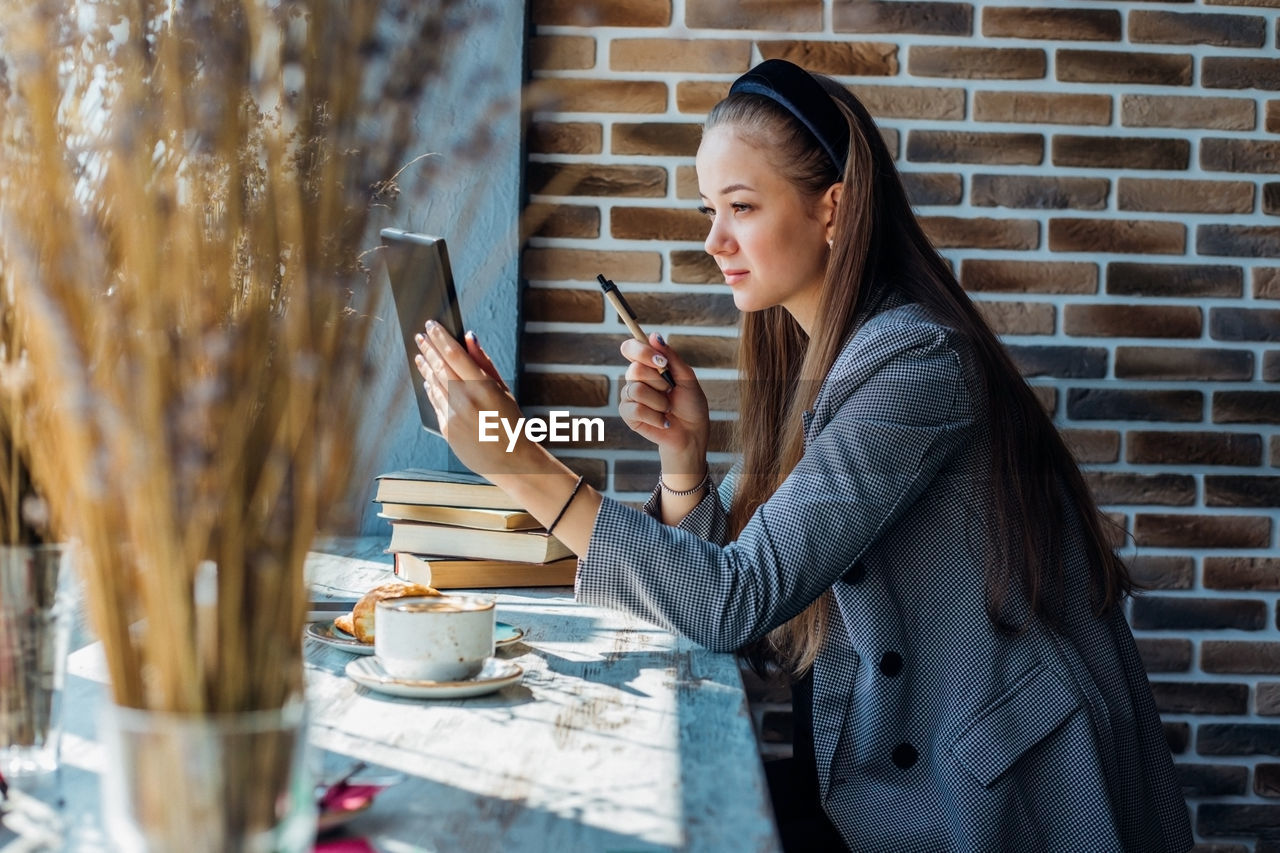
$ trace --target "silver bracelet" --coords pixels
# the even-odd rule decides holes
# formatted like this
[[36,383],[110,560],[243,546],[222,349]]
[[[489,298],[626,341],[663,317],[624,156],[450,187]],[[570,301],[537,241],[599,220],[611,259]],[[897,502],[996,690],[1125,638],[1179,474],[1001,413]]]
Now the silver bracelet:
[[694,494],[711,484],[711,474],[709,468],[699,483],[695,487],[685,490],[674,490],[667,486],[659,474],[659,484],[662,490],[673,496],[689,496]]

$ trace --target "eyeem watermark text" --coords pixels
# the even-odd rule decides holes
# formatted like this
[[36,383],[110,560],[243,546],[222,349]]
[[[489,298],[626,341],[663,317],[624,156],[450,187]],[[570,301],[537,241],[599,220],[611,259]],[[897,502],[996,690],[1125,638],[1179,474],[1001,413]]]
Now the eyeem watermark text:
[[500,438],[498,431],[499,425],[508,438],[506,452],[512,452],[521,433],[531,441],[538,442],[545,440],[552,442],[604,441],[604,420],[599,417],[569,417],[568,410],[551,410],[547,419],[536,417],[519,417],[513,426],[509,420],[500,416],[495,410],[480,410],[479,414],[478,437],[479,442],[498,442]]

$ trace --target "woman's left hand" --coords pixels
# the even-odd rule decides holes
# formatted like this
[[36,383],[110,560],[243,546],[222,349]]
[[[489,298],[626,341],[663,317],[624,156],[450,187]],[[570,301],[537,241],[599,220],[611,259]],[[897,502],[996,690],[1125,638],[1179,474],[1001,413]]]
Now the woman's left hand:
[[420,352],[415,361],[436,414],[441,432],[458,458],[471,470],[482,475],[513,470],[518,456],[532,444],[522,438],[509,453],[508,440],[500,426],[496,430],[499,441],[480,442],[480,412],[496,412],[496,419],[490,418],[490,435],[495,432],[493,425],[503,419],[512,424],[522,417],[520,409],[473,333],[464,335],[465,345],[453,339],[443,327],[429,320],[424,331],[415,337]]

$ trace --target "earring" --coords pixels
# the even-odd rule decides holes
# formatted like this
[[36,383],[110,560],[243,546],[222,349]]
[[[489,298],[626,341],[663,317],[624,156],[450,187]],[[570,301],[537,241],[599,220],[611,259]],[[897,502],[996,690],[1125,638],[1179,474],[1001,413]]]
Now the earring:
[[834,240],[832,239],[828,239],[827,241],[829,248],[833,248]]

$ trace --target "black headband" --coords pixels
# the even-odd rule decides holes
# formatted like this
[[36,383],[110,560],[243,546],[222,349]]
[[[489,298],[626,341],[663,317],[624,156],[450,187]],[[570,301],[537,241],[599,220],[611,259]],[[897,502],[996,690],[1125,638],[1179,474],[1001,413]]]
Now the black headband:
[[741,92],[761,95],[779,104],[795,117],[816,139],[829,156],[840,176],[844,174],[849,144],[849,129],[844,115],[836,106],[832,98],[817,80],[802,68],[783,59],[770,59],[762,62],[740,77],[731,85],[730,94]]

